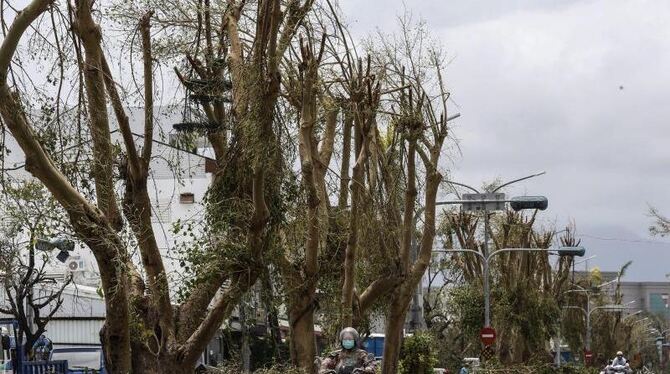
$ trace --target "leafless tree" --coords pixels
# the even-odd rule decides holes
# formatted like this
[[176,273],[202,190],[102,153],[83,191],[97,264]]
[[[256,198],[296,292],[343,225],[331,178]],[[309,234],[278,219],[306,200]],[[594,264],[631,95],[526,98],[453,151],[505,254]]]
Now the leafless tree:
[[[46,272],[48,260],[44,257],[39,265],[35,263],[35,248],[31,243],[27,243],[26,251],[28,260],[24,260],[20,249],[9,241],[2,241],[0,245],[0,257],[2,276],[2,283],[4,291],[4,299],[0,307],[0,312],[13,316],[18,322],[21,334],[25,336],[25,346],[27,350],[31,348],[36,340],[46,331],[47,324],[58,311],[63,303],[62,295],[64,290],[71,282],[71,277],[57,280]],[[20,336],[22,342],[23,336]]]

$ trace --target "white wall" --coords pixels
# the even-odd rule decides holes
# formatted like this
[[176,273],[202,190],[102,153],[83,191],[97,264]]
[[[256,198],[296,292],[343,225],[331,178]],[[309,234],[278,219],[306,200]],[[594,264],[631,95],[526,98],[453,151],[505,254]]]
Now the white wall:
[[100,341],[99,332],[104,323],[104,319],[88,319],[66,320],[55,319],[51,321],[47,327],[46,336],[51,339],[54,345],[101,345]]

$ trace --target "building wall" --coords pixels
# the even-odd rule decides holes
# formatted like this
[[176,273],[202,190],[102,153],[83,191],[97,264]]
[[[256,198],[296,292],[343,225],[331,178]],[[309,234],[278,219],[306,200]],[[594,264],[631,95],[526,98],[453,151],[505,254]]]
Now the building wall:
[[[100,345],[99,332],[104,322],[105,310],[104,300],[97,293],[95,288],[72,284],[66,287],[61,295],[64,302],[47,325],[45,335],[56,345],[66,346],[85,345]],[[56,289],[48,284],[42,287],[35,287],[34,298],[47,297]],[[47,307],[40,313],[45,316],[51,308]],[[4,290],[0,290],[0,298],[4,300],[5,296]],[[10,315],[0,315],[3,318],[15,318]]]
[[661,316],[670,321],[670,282],[622,282],[621,287],[623,298],[623,303],[635,301],[631,306],[631,312],[641,310]]
[[51,339],[54,345],[59,346],[99,345],[100,345],[100,337],[99,333],[104,323],[104,318],[98,318],[62,319],[58,318],[50,321],[47,327],[47,332],[44,334]]

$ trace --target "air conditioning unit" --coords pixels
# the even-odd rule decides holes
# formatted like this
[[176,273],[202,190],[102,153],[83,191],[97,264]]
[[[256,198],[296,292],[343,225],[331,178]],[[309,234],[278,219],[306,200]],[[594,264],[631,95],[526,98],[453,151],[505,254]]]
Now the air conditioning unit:
[[66,264],[68,272],[82,272],[86,270],[85,262],[81,259],[78,257],[71,257],[67,260]]

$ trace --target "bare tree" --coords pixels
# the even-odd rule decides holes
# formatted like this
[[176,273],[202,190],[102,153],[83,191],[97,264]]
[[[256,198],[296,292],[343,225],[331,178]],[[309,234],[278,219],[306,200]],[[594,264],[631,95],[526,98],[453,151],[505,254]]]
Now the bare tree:
[[62,293],[71,281],[71,277],[53,278],[53,271],[46,271],[51,268],[50,254],[46,253],[36,254],[35,244],[38,239],[51,237],[68,231],[68,227],[63,221],[62,211],[41,185],[34,181],[18,181],[7,175],[1,187],[2,194],[0,212],[3,220],[0,230],[3,239],[0,243],[0,265],[4,295],[4,301],[0,306],[0,312],[14,316],[19,324],[21,334],[26,336],[26,350],[30,349],[35,341],[46,329],[47,325],[63,303]]
[[[277,137],[273,125],[276,101],[279,95],[281,57],[290,45],[298,25],[313,2],[265,0],[252,3],[227,1],[224,7],[210,7],[208,0],[195,7],[205,51],[187,56],[198,79],[220,82],[224,76],[231,81],[232,109],[228,112],[220,100],[202,100],[202,108],[216,129],[208,134],[216,155],[217,170],[210,192],[213,206],[234,211],[236,216],[217,227],[226,228],[212,234],[217,258],[196,277],[201,280],[177,308],[172,302],[165,269],[151,224],[151,206],[147,185],[154,130],[154,64],[151,29],[152,12],[143,12],[135,20],[143,64],[139,94],[144,104],[144,142],[137,144],[124,109],[122,96],[102,47],[103,30],[97,22],[93,1],[85,0],[57,4],[50,0],[34,0],[16,16],[7,31],[0,49],[0,111],[3,121],[25,154],[27,171],[43,183],[66,212],[76,236],[91,249],[99,266],[106,306],[106,321],[101,335],[110,372],[189,372],[223,320],[261,274],[270,218],[268,203],[274,192],[271,180],[276,163]],[[55,154],[42,141],[24,104],[31,99],[22,95],[14,77],[21,75],[21,60],[16,51],[22,37],[44,15],[62,16],[71,50],[58,49],[59,63],[73,63],[79,72],[74,79],[75,92],[79,91],[79,121],[90,137],[92,152],[86,163],[90,166],[94,196],[88,196],[71,180],[62,164],[55,161]],[[125,189],[118,197],[114,187],[116,152],[110,134],[111,127],[107,104],[111,104],[123,140],[120,173]],[[141,264],[132,261],[131,250],[120,235],[126,222],[137,241]],[[218,27],[214,31],[212,9],[218,9]],[[184,85],[192,84],[195,77],[181,76]],[[242,249],[235,256],[225,250],[231,247]],[[64,35],[54,24],[51,35]],[[48,40],[48,33],[37,35]],[[250,29],[247,15],[253,20]]]
[[21,342],[25,334],[25,350],[29,350],[37,339],[46,331],[47,324],[58,311],[63,303],[62,295],[64,290],[71,282],[71,276],[58,280],[46,272],[48,261],[45,257],[39,265],[35,263],[35,249],[32,243],[27,243],[28,261],[25,261],[22,257],[20,249],[7,240],[0,244],[0,253],[2,265],[2,283],[4,291],[4,300],[0,307],[0,312],[14,316],[18,322]]
[[[572,261],[571,257],[560,257],[556,265],[552,267],[548,253],[535,253],[512,252],[498,256],[491,264],[491,297],[493,301],[492,319],[499,333],[496,344],[497,353],[502,361],[512,363],[525,362],[533,356],[545,354],[543,342],[547,340],[555,330],[554,322],[557,317],[568,283]],[[491,217],[489,236],[493,242],[493,250],[505,248],[549,248],[554,240],[554,230],[544,230],[537,227],[537,211],[528,215],[511,211]],[[483,242],[478,230],[481,215],[461,211],[445,214],[445,235],[449,246],[483,251]],[[463,277],[462,287],[470,287],[479,299],[483,283],[483,264],[478,255],[462,254],[453,257],[453,266]],[[477,304],[476,318],[461,321],[465,326],[456,327],[470,332],[468,341],[478,348],[476,333],[483,324],[483,317]],[[569,227],[560,239],[562,245],[571,246],[580,244],[574,235],[573,227]],[[469,318],[470,305],[456,305],[451,306],[456,311],[463,309],[462,319]]]

